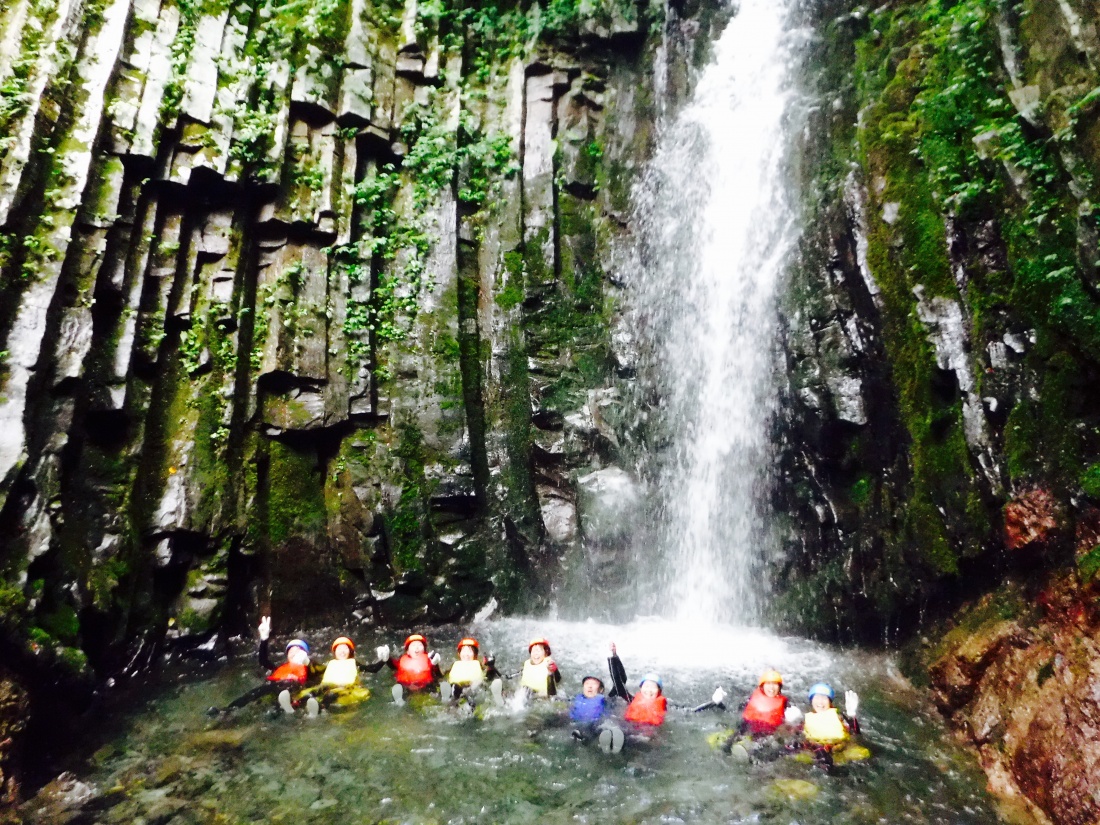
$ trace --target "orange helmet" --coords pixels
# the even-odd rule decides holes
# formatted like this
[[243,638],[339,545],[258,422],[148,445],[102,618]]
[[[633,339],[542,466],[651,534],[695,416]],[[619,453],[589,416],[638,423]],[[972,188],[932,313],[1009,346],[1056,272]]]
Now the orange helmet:
[[460,640],[457,645],[456,650],[460,652],[463,647],[468,646],[473,647],[476,655],[479,650],[479,644],[477,640],[471,637],[465,637]]
[[348,646],[351,654],[354,656],[355,650],[355,644],[351,639],[345,636],[340,636],[333,641],[331,647],[332,652],[335,653],[336,649],[339,645],[343,644]]
[[422,634],[412,634],[406,638],[403,648],[407,650],[411,643],[419,641],[424,645],[425,649],[427,649],[427,640]]
[[773,669],[768,669],[759,677],[759,685],[762,685],[766,683],[776,683],[782,686],[783,682],[781,674],[777,671]]
[[539,637],[530,641],[528,647],[529,653],[532,647],[538,644],[544,648],[546,655],[551,655],[551,651],[549,643],[545,638]]

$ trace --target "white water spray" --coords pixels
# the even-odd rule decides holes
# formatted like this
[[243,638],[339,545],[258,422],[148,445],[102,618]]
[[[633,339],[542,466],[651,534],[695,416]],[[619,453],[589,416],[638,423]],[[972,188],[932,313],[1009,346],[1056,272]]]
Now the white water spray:
[[[774,292],[798,232],[785,174],[788,120],[793,94],[789,77],[797,34],[786,29],[792,0],[744,0],[715,46],[715,58],[700,79],[693,99],[666,130],[637,198],[639,248],[634,271],[627,273],[635,299],[633,320],[643,348],[646,374],[659,404],[653,429],[657,446],[647,469],[657,495],[652,534],[638,553],[644,567],[661,569],[655,587],[660,612],[688,622],[748,622],[754,618],[760,562],[770,538],[762,498],[769,454],[767,424],[774,397]],[[651,562],[656,551],[662,563]]]

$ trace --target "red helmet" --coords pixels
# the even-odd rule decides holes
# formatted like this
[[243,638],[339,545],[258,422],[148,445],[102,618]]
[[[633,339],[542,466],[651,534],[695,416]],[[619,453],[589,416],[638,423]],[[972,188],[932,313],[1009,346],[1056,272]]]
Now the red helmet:
[[354,656],[355,650],[355,643],[348,637],[344,636],[340,636],[333,641],[331,647],[332,652],[335,653],[337,647],[342,644],[348,646],[352,656]]
[[411,643],[419,641],[424,645],[425,649],[427,649],[427,640],[422,634],[412,634],[406,638],[404,645],[404,649],[407,650]]
[[460,640],[457,645],[456,650],[460,652],[463,647],[469,646],[473,648],[476,656],[479,650],[479,644],[477,640],[471,637],[465,637]]
[[547,656],[551,655],[551,651],[549,643],[544,637],[539,637],[530,641],[528,647],[528,652],[536,645],[541,645],[544,649]]

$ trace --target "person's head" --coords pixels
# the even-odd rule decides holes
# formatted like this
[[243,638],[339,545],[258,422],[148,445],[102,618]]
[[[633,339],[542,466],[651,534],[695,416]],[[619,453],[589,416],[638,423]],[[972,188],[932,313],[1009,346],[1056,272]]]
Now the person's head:
[[427,649],[426,643],[426,639],[423,635],[417,634],[413,634],[406,638],[404,645],[405,653],[411,655],[420,655],[425,653]]
[[345,660],[354,656],[355,646],[351,639],[345,636],[341,636],[334,640],[331,647],[334,658],[338,660]]
[[813,711],[818,712],[831,708],[835,694],[832,688],[828,684],[822,683],[817,683],[809,690],[809,700]]
[[289,663],[297,665],[306,665],[309,661],[309,647],[307,643],[300,639],[294,639],[287,643],[286,650],[286,656]]
[[767,696],[773,698],[780,694],[782,687],[782,676],[776,670],[767,670],[760,676],[759,685],[763,693]]
[[470,661],[477,658],[479,647],[478,643],[475,639],[467,637],[460,640],[457,647],[459,659],[463,661]]
[[662,693],[663,687],[661,679],[657,674],[649,673],[642,677],[639,688],[639,693],[643,696],[649,699],[654,699]]
[[543,638],[538,638],[533,640],[529,644],[529,649],[530,661],[534,664],[540,664],[547,656],[551,655],[550,647],[548,641]]
[[582,681],[582,694],[588,698],[593,698],[604,692],[604,684],[600,678],[593,676],[586,676]]

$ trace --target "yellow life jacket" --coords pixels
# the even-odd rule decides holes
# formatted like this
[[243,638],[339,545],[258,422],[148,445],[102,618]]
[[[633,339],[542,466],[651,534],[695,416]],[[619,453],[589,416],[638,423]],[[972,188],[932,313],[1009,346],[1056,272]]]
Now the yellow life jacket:
[[348,686],[356,684],[358,673],[356,660],[352,658],[341,660],[335,659],[328,661],[322,679],[322,685],[331,686]]
[[807,740],[816,744],[832,744],[843,741],[850,737],[837,708],[828,708],[824,710],[807,713],[804,719],[804,734]]
[[550,673],[547,660],[544,659],[541,663],[537,665],[528,660],[524,664],[520,684],[529,689],[537,695],[545,697],[549,695],[548,686]]
[[481,685],[484,681],[485,675],[481,663],[476,660],[458,660],[453,665],[448,675],[447,681],[454,685],[474,687]]

